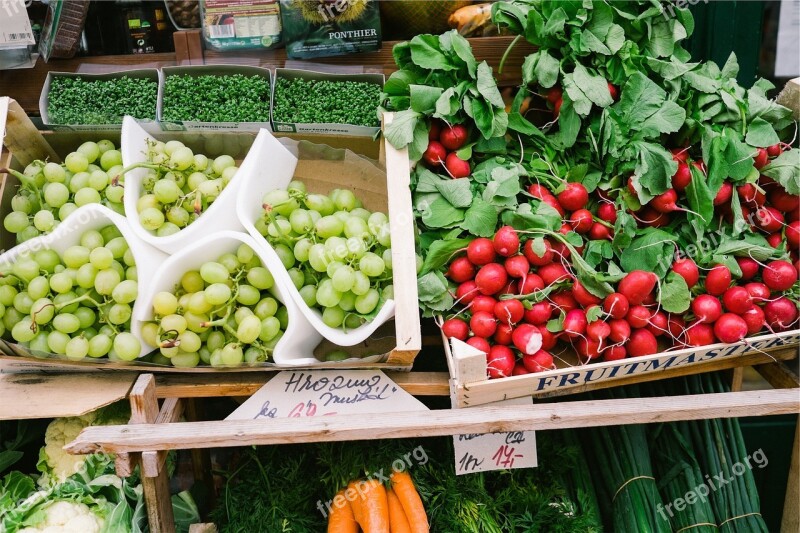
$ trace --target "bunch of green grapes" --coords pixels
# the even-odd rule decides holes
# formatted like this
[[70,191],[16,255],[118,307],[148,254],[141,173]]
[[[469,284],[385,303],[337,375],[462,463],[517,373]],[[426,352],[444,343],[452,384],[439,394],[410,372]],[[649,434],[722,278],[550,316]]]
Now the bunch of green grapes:
[[283,335],[288,323],[288,311],[273,295],[274,278],[249,246],[243,244],[233,253],[225,253],[216,261],[204,263],[199,269],[184,274],[175,292],[160,292],[153,297],[154,321],[143,325],[142,336],[150,343],[160,348],[152,362],[180,367],[194,367],[201,363],[213,366],[234,366],[269,361],[276,345]]
[[62,164],[37,160],[29,164],[22,173],[10,170],[19,180],[21,185],[11,201],[12,212],[6,215],[3,222],[6,230],[15,235],[19,243],[50,232],[79,207],[93,203],[100,203],[124,215],[123,200],[124,189],[118,178],[122,170],[122,156],[111,141],[102,140],[98,142],[85,142],[67,156]]
[[222,155],[212,160],[201,154],[195,154],[181,142],[173,140],[165,143],[158,141],[149,143],[145,162],[132,165],[124,170],[126,172],[133,168],[146,168],[148,172],[143,181],[144,194],[138,199],[137,208],[141,225],[149,231],[160,237],[175,234],[198,218],[218,197],[234,176],[238,169],[232,156]]
[[67,248],[62,255],[48,249],[26,252],[10,265],[0,265],[0,334],[36,352],[58,354],[72,360],[107,357],[112,360],[132,361],[140,355],[141,345],[137,338],[129,332],[132,309],[138,294],[137,273],[133,254],[116,226],[108,226],[98,231],[94,230],[83,232],[79,244]]
[[358,327],[375,316],[385,300],[393,298],[391,245],[388,216],[381,212],[371,212],[365,209],[351,190],[334,189],[328,195],[307,193],[303,182],[292,181],[286,190],[272,190],[263,197],[264,214],[254,225],[274,248],[306,304],[321,311],[323,322],[330,327],[350,329]]

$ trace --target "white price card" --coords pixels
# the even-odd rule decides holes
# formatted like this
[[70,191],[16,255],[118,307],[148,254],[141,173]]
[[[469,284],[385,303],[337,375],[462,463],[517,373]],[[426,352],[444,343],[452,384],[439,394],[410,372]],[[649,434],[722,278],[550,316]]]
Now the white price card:
[[399,386],[379,370],[292,370],[280,372],[231,414],[225,420],[253,420],[275,418],[327,416],[341,414],[354,414],[392,412],[427,411],[427,407]]
[[[483,434],[466,434],[454,436],[454,454],[456,474],[460,475],[486,471],[538,467],[535,431],[522,431],[520,432],[506,432]],[[527,405],[531,403],[531,398],[519,398],[495,403],[490,405]]]
[[26,9],[24,0],[0,0],[0,49],[19,48],[35,44],[33,33]]

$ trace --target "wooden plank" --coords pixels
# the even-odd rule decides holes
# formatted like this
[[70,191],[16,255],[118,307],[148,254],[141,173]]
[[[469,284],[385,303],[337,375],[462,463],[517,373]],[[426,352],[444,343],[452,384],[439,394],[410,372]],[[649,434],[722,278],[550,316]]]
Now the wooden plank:
[[202,34],[200,29],[194,29],[185,31],[187,41],[189,65],[200,65],[204,64]]
[[190,59],[186,33],[185,31],[176,31],[173,35],[173,40],[175,52],[175,60],[177,65],[190,64]]
[[795,388],[800,387],[800,378],[783,362],[771,363],[753,366],[755,369],[774,388]]
[[733,368],[731,372],[731,383],[730,390],[733,392],[737,392],[742,389],[743,377],[743,373],[744,367],[738,366]]
[[[208,507],[213,508],[216,502],[217,496],[214,486],[214,479],[212,471],[212,466],[210,454],[210,450],[206,448],[194,449],[190,451],[195,486],[206,487],[208,494]],[[187,421],[194,422],[201,420],[199,413],[201,411],[198,407],[200,399],[186,399],[186,411],[185,416]]]
[[[167,451],[152,451],[142,453],[141,462],[143,475],[147,477],[157,477],[166,463]],[[155,423],[159,424],[166,423],[173,423],[179,421],[183,413],[185,401],[178,398],[169,398],[164,401]]]
[[217,533],[218,531],[217,527],[212,523],[206,523],[202,524],[192,524],[189,529],[189,533]]
[[[48,159],[52,161],[60,161],[59,157],[37,129],[19,103],[12,99],[5,96],[0,96],[0,121],[6,121],[0,124],[0,134],[3,144],[17,161],[24,166],[37,159]],[[0,70],[0,77],[4,71]]]
[[366,440],[442,436],[455,434],[543,430],[703,419],[800,413],[800,399],[794,390],[769,390],[670,397],[599,400],[503,407],[486,406],[463,409],[432,410],[421,416],[419,412],[402,412],[387,414],[363,414],[356,417],[341,415],[316,418],[285,418],[266,421],[225,421],[125,426],[98,426],[86,428],[66,449],[71,453],[121,452],[282,444],[305,442]]
[[82,415],[125,398],[135,379],[135,374],[125,373],[92,375],[80,374],[56,375],[20,374],[0,374],[0,420],[68,417]]
[[781,527],[781,532],[795,532],[800,531],[800,507],[797,502],[800,502],[800,416],[797,423],[786,492]]

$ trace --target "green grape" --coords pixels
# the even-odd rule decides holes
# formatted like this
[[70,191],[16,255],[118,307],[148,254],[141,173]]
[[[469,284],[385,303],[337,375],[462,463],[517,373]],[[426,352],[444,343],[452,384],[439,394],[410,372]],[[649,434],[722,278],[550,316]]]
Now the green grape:
[[97,190],[86,187],[88,188],[83,188],[77,191],[74,196],[74,202],[76,206],[81,207],[85,205],[96,203],[101,203],[102,198]]
[[350,211],[350,215],[360,218],[366,222],[370,218],[371,212],[367,210],[362,207],[357,207]]
[[296,242],[293,249],[293,255],[295,256],[296,260],[302,263],[309,261],[309,254],[310,250],[314,243],[311,239],[307,238],[302,238]]
[[112,258],[118,260],[124,258],[125,252],[129,249],[128,245],[126,241],[123,237],[115,237],[117,238],[110,239],[104,247],[112,253]]
[[254,314],[263,320],[264,319],[269,317],[274,316],[278,309],[278,301],[271,297],[265,297],[259,301],[256,305],[254,309]]
[[383,252],[381,257],[384,262],[385,266],[386,269],[391,270],[392,270],[392,252],[391,248],[386,248]]
[[307,306],[312,307],[317,305],[316,295],[317,289],[314,285],[306,285],[299,289],[299,293],[301,297]]
[[223,264],[216,262],[207,262],[202,265],[200,271],[200,275],[203,281],[210,284],[217,283],[225,283],[229,278],[230,272]]
[[173,151],[170,155],[170,160],[169,164],[174,168],[181,171],[185,170],[192,166],[194,162],[194,155],[191,149],[184,146]]
[[167,211],[166,215],[166,219],[171,223],[180,228],[186,227],[190,222],[190,215],[187,211],[180,207],[176,206],[171,206]]
[[326,239],[330,237],[338,236],[342,233],[344,226],[343,222],[338,218],[332,215],[324,216],[317,221],[315,225],[315,231],[320,238]]
[[47,204],[53,208],[59,209],[69,201],[70,191],[63,183],[54,182],[56,183],[49,183],[44,187],[43,192],[44,199]]
[[219,306],[228,302],[231,298],[232,292],[229,286],[223,283],[215,283],[208,286],[204,291],[205,300],[212,306]]
[[160,326],[163,331],[173,331],[180,334],[187,330],[187,321],[185,317],[177,314],[171,314],[161,318],[160,322]]
[[237,329],[236,336],[240,343],[251,344],[257,340],[261,332],[261,322],[258,317],[251,315],[242,320]]
[[346,318],[344,324],[345,329],[350,330],[355,329],[361,326],[365,322],[362,318],[355,314],[349,314]]
[[319,194],[309,194],[306,198],[305,203],[306,207],[310,210],[318,213],[323,216],[332,215],[336,208],[333,201],[327,196]]
[[115,146],[113,142],[106,139],[104,139],[97,142],[97,145],[101,155],[106,152],[110,150],[114,150]]
[[246,277],[249,284],[260,290],[268,290],[274,286],[274,279],[271,273],[265,267],[254,267],[249,270]]
[[102,170],[94,170],[90,175],[88,182],[89,187],[99,192],[104,191],[108,185],[110,180],[108,174]]
[[283,265],[287,270],[291,268],[295,265],[295,258],[290,248],[284,244],[281,243],[276,245],[273,247],[280,260]]
[[87,353],[88,357],[99,358],[107,355],[113,346],[111,338],[107,335],[103,334],[98,334],[90,339]]
[[59,209],[58,214],[59,220],[63,221],[67,219],[75,210],[77,210],[78,206],[71,202],[63,204]]
[[124,187],[117,185],[110,185],[104,189],[104,194],[109,201],[113,203],[121,204],[123,200],[124,194]]
[[[204,291],[199,291],[201,292],[193,293],[189,299],[188,304],[184,306],[189,312],[197,314],[205,314],[211,312],[215,305],[209,301]],[[224,305],[230,298],[230,297],[222,302]],[[225,286],[227,289],[227,285],[223,284],[218,284]]]
[[79,172],[70,177],[66,183],[71,193],[75,194],[82,189],[88,187],[88,183],[90,175],[88,172]]
[[348,292],[352,289],[355,282],[355,272],[351,266],[343,265],[334,272],[331,278],[333,288],[340,293]]
[[33,225],[29,225],[17,234],[17,243],[23,243],[39,236],[40,232]]
[[115,149],[109,149],[102,153],[100,157],[100,166],[103,170],[107,171],[115,166],[122,165],[122,157],[121,152]]
[[292,282],[296,289],[300,289],[305,283],[305,276],[302,271],[296,268],[293,268],[287,271]]
[[143,324],[140,332],[143,339],[146,343],[152,346],[157,345],[158,329],[158,325],[154,323],[146,323]]
[[70,340],[69,335],[59,331],[53,331],[48,333],[47,342],[49,351],[55,354],[62,355],[66,355],[66,347]]
[[237,271],[241,266],[241,264],[235,254],[230,253],[226,253],[218,258],[218,262],[224,266],[228,271],[232,273]]
[[268,236],[277,239],[281,238],[284,236],[288,236],[292,235],[293,231],[291,223],[287,219],[281,218],[276,218],[270,222],[267,228]]
[[252,306],[257,304],[260,299],[260,291],[254,287],[246,284],[243,284],[238,286],[238,294],[236,299],[238,303],[247,306]]
[[235,166],[235,162],[234,158],[229,155],[221,155],[215,158],[211,166],[213,172],[217,175],[221,175],[226,168]]
[[29,342],[29,348],[32,352],[45,354],[49,352],[48,339],[48,333],[41,331]]
[[221,178],[224,186],[227,186],[236,174],[238,171],[238,167],[232,166],[224,169],[221,174]]
[[339,237],[330,237],[325,242],[325,248],[328,255],[332,260],[342,261],[347,257],[348,253],[347,241],[343,238]]
[[80,321],[77,316],[71,313],[66,313],[62,312],[53,318],[53,327],[58,331],[68,334],[72,334],[80,329]]
[[156,235],[159,237],[166,237],[170,235],[174,235],[180,231],[180,228],[176,225],[170,222],[166,222],[156,230]]
[[379,277],[385,270],[385,263],[381,257],[371,252],[367,252],[359,261],[359,269],[365,274],[370,277]]
[[345,211],[336,211],[333,216],[341,221],[343,225],[350,217],[350,216],[349,212]]
[[345,317],[345,312],[338,305],[333,307],[328,307],[324,309],[322,315],[322,319],[323,323],[330,327],[334,328],[338,328],[343,324]]
[[52,230],[55,222],[55,218],[52,212],[45,210],[41,210],[34,215],[33,222],[34,227],[41,232],[48,232]]
[[308,211],[301,209],[297,209],[290,214],[289,219],[290,224],[293,231],[298,234],[306,234],[314,228],[314,224]]
[[77,173],[86,171],[89,165],[89,161],[85,154],[78,152],[74,152],[67,155],[65,159],[65,163],[66,169],[73,173]]
[[382,290],[381,295],[384,300],[390,300],[394,299],[394,294],[393,285],[392,284],[385,286]]
[[17,294],[14,299],[13,305],[15,309],[21,313],[25,314],[29,314],[34,303],[33,299],[29,295],[27,292],[24,291]]
[[177,201],[180,196],[182,191],[176,182],[169,179],[160,179],[155,184],[153,188],[153,194],[160,203],[165,204],[171,204]]
[[53,298],[53,302],[57,308],[59,312],[66,313],[73,313],[79,308],[79,302],[73,301],[79,296],[73,292],[68,292],[66,293],[57,295]]
[[197,352],[200,348],[202,344],[200,336],[196,333],[192,331],[188,330],[180,334],[178,338],[180,349],[186,352]]
[[94,285],[95,290],[101,295],[106,296],[111,294],[113,290],[121,281],[121,276],[115,269],[107,269],[98,272],[95,278]]
[[340,189],[339,192],[333,200],[335,205],[336,209],[347,211],[351,211],[357,207],[356,203],[357,201],[355,196],[353,192],[349,190],[345,189]]
[[41,269],[49,273],[55,272],[57,267],[61,264],[61,259],[56,251],[49,249],[38,250],[34,255],[34,259],[39,265]]
[[177,354],[173,355],[170,361],[173,366],[177,368],[192,368],[197,366],[201,360],[200,355],[196,352],[189,352],[180,350]]
[[359,271],[355,271],[354,276],[354,283],[352,289],[351,289],[354,294],[358,296],[363,295],[370,289],[371,283],[368,277],[363,272]]
[[131,303],[136,299],[138,292],[138,285],[136,281],[126,280],[121,282],[115,287],[113,289],[111,295],[114,301],[120,304],[127,304]]
[[305,184],[301,181],[297,180],[293,180],[289,182],[286,188],[288,192],[298,194],[302,194],[306,193],[306,188]]
[[157,293],[154,297],[153,304],[154,313],[157,315],[164,316],[176,313],[178,308],[178,300],[174,295],[165,291]]
[[343,293],[343,294],[338,305],[341,309],[347,312],[352,311],[355,307],[355,303],[356,295],[351,291]]
[[111,268],[111,266],[114,261],[114,255],[112,251],[105,247],[99,247],[91,250],[89,260],[91,265],[100,270]]
[[77,152],[82,153],[86,158],[89,163],[94,163],[100,155],[101,151],[99,146],[95,142],[87,141],[82,144],[78,147]]
[[132,310],[130,306],[126,304],[113,304],[106,315],[109,322],[115,325],[120,325],[124,324],[130,320],[132,314]]
[[312,246],[309,251],[309,258],[308,260],[311,267],[316,271],[322,273],[327,272],[327,266],[329,262],[324,245],[317,243]]
[[265,362],[267,359],[266,354],[260,349],[254,346],[250,346],[244,353],[244,359],[245,363],[249,364],[253,364]]
[[141,345],[138,339],[131,333],[124,332],[117,335],[113,340],[113,350],[120,359],[126,361],[131,361],[137,358],[141,351]]
[[21,212],[29,215],[33,211],[34,207],[33,203],[29,197],[21,194],[18,194],[12,197],[11,204],[12,211]]
[[198,188],[200,184],[208,180],[207,176],[201,172],[193,172],[188,176],[187,181],[187,186],[189,190],[194,190]]
[[38,276],[30,281],[27,288],[27,292],[31,298],[35,300],[37,299],[44,298],[49,292],[49,283],[48,279],[44,276]]
[[149,207],[141,211],[139,216],[141,225],[146,229],[150,231],[155,231],[163,225],[165,221],[165,215],[158,209],[153,207]]
[[341,298],[342,294],[334,288],[332,282],[329,278],[325,278],[321,282],[318,288],[316,297],[319,304],[325,307],[332,307],[337,305]]
[[2,320],[6,330],[10,330],[19,322],[23,319],[24,315],[15,309],[16,308],[10,307],[12,308],[7,308]]
[[0,303],[6,307],[13,305],[14,297],[18,294],[18,290],[14,286],[8,285],[0,285]]
[[356,297],[355,308],[358,313],[363,314],[369,314],[376,308],[379,301],[379,294],[377,290],[371,288],[364,294]]
[[222,349],[220,356],[221,363],[225,366],[237,366],[243,362],[244,356],[241,345],[234,343],[227,343]]
[[205,325],[209,320],[208,315],[204,314],[196,314],[188,312],[184,314],[187,324],[187,329],[194,332],[199,334],[204,332],[208,330],[209,326]]
[[89,347],[89,341],[83,337],[73,337],[67,344],[65,348],[65,354],[68,359],[73,360],[80,360],[84,358],[88,355]]
[[20,233],[30,225],[30,222],[27,214],[20,211],[13,211],[4,218],[4,228],[11,233]]
[[281,324],[279,319],[274,316],[265,318],[261,321],[259,339],[262,342],[268,342],[275,338],[279,333],[281,329]]
[[[204,290],[204,280],[199,271],[191,271],[184,274],[181,279],[180,283],[183,290],[190,293],[198,292]],[[226,281],[229,275],[225,269],[223,278],[219,282]],[[216,266],[211,268],[217,268]],[[217,281],[215,277],[215,282]]]
[[73,315],[74,314],[79,320],[81,330],[87,330],[95,324],[97,317],[94,311],[86,307],[80,307],[74,311]]
[[88,263],[90,256],[90,251],[87,247],[81,246],[71,246],[64,251],[63,258],[64,264],[69,268],[76,269]]
[[64,168],[59,164],[52,162],[48,162],[44,167],[42,171],[45,179],[49,183],[64,183],[66,180],[66,172]]
[[128,248],[123,255],[123,261],[126,266],[135,266],[135,258],[132,251]]
[[288,327],[288,323],[289,317],[287,307],[281,306],[276,313],[275,317],[280,321],[281,329],[284,330]]
[[38,263],[28,256],[20,258],[13,266],[12,269],[13,274],[24,281],[28,282],[39,275],[40,269]]
[[218,331],[213,331],[209,333],[206,343],[207,348],[212,352],[218,349],[223,348],[226,342],[225,336],[222,332]]
[[55,314],[55,308],[53,303],[50,299],[41,297],[32,304],[30,314],[31,312],[31,317],[36,324],[41,325],[49,323],[53,318]]
[[344,232],[346,237],[351,238],[367,238],[369,235],[369,229],[366,221],[362,218],[350,215],[344,223]]
[[83,233],[80,240],[80,245],[86,247],[90,251],[98,247],[104,246],[105,242],[100,232],[94,230],[90,230]]

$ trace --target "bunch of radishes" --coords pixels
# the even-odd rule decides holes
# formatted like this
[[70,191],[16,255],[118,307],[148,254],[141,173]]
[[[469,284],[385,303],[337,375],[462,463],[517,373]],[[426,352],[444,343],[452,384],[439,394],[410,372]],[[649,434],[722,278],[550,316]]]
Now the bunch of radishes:
[[423,155],[423,159],[431,168],[436,169],[442,168],[454,179],[467,177],[472,173],[469,162],[459,157],[456,152],[464,146],[468,139],[468,129],[462,124],[449,125],[437,120],[432,120],[429,132],[429,144]]

